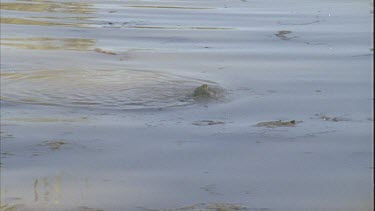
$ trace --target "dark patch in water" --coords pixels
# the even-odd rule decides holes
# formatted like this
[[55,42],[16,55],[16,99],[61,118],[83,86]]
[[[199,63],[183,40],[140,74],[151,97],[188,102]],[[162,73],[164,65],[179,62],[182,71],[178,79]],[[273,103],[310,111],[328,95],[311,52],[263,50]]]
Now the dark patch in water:
[[94,51],[100,53],[112,55],[118,55],[116,53],[108,50],[104,50],[99,48],[95,48]]
[[292,121],[283,121],[279,120],[277,121],[261,122],[255,125],[255,126],[260,127],[276,128],[277,127],[293,127],[302,122],[303,121],[290,120]]
[[223,97],[223,90],[220,88],[219,87],[206,84],[204,84],[194,89],[193,95],[194,100],[202,102],[204,101],[217,100]]
[[40,145],[45,146],[52,150],[57,150],[61,148],[62,146],[67,144],[67,142],[62,140],[55,140],[51,141],[47,141],[43,142],[44,143]]
[[280,30],[282,31],[277,31],[279,32],[275,34],[275,36],[283,40],[289,40],[295,37],[292,37],[286,36],[292,33],[291,31],[285,30]]
[[200,120],[202,121],[196,121],[192,123],[193,125],[200,126],[206,126],[217,125],[221,125],[226,123],[222,121],[205,120]]

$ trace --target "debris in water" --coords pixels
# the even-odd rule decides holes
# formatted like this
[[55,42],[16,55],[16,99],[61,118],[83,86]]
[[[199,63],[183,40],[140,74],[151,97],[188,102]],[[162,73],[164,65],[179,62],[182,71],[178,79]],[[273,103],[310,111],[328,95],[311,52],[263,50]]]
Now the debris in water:
[[215,87],[209,86],[208,84],[204,84],[198,87],[194,90],[193,96],[195,100],[205,100],[214,99],[218,99],[220,95],[220,92],[221,90]]
[[301,121],[292,120],[290,121],[283,121],[279,120],[277,121],[261,122],[255,125],[255,126],[260,127],[276,128],[277,127],[293,127],[297,124],[303,122]]
[[288,37],[287,35],[293,32],[286,30],[280,30],[282,31],[277,31],[279,32],[274,35],[277,37],[278,37],[283,40],[288,40],[292,38],[293,37]]
[[62,146],[67,144],[68,143],[62,140],[58,140],[54,141],[47,141],[43,142],[43,144],[41,145],[46,146],[49,148],[53,150],[57,150],[61,148]]
[[99,48],[95,48],[94,51],[100,53],[108,54],[113,55],[117,55],[117,54],[111,51],[105,50]]
[[221,124],[225,124],[225,122],[221,121],[206,120],[202,120],[200,121],[196,121],[192,123],[193,125],[200,126],[208,126]]
[[321,115],[317,114],[317,116],[321,117],[319,118],[325,121],[331,121],[336,122],[345,121],[349,121],[349,120],[348,118],[338,117],[332,117],[324,115]]
[[246,207],[234,204],[224,203],[214,203],[209,205],[208,204],[207,209],[212,209],[216,211],[225,211],[242,210],[249,210]]
[[211,97],[212,95],[212,93],[209,88],[207,84],[204,84],[200,86],[194,90],[194,97]]

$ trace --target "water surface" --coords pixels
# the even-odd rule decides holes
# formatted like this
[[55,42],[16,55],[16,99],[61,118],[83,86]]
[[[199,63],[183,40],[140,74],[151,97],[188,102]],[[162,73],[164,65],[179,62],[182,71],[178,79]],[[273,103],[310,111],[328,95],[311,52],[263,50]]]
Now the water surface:
[[[372,145],[373,109],[373,59],[373,2],[366,0],[295,1],[291,0],[207,0],[104,1],[100,0],[6,0],[1,2],[1,211],[18,210],[128,210],[132,211],[157,210],[299,210],[373,210]],[[202,102],[191,97],[195,88],[204,83],[221,91],[222,99]]]

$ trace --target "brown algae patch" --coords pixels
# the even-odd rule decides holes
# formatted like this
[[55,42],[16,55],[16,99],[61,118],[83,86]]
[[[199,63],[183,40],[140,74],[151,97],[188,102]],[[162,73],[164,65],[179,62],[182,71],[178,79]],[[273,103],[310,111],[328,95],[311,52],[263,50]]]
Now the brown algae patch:
[[40,37],[31,37],[29,38],[0,38],[1,45],[15,47],[23,49],[38,50],[67,50],[82,51],[86,51],[92,49],[96,42],[94,39],[74,38],[62,38]]
[[279,120],[277,121],[261,122],[255,125],[255,126],[260,127],[274,128],[279,127],[293,127],[302,122],[303,121],[290,120],[292,121],[283,121]]

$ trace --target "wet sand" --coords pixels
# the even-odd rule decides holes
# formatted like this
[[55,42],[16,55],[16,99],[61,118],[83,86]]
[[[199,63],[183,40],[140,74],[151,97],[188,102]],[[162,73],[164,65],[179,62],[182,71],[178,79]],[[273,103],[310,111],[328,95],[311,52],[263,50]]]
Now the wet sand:
[[[364,0],[295,1],[247,0],[230,1],[216,0],[203,1],[193,0],[120,1],[7,0],[1,2],[1,211],[20,210],[75,210],[79,211],[120,210],[140,211],[155,210],[205,210],[209,211],[238,210],[348,210],[373,210],[373,109],[373,59],[372,1]],[[219,93],[215,99],[197,100],[193,91],[204,83]]]

